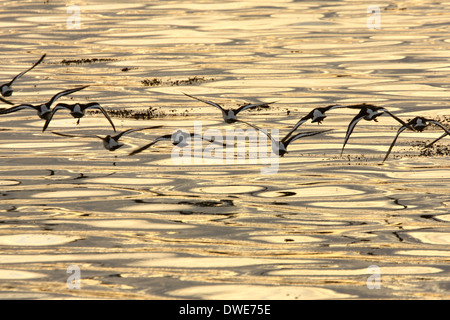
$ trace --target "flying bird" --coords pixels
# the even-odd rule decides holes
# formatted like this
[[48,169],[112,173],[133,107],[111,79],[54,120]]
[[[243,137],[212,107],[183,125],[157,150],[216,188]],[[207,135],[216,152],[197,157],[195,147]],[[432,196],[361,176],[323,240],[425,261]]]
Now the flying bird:
[[[153,145],[160,141],[172,141],[172,145],[182,148],[188,145],[191,138],[200,138],[204,140],[208,141],[212,143],[220,143],[213,140],[215,139],[207,139],[200,135],[193,133],[189,133],[179,130],[171,134],[164,135],[157,138],[151,142],[129,153],[130,156],[137,154],[147,149]],[[228,145],[222,143],[224,147]]]
[[341,156],[348,140],[358,122],[363,119],[367,121],[372,121],[378,122],[377,117],[385,113],[389,115],[396,120],[401,124],[407,128],[414,130],[414,129],[411,125],[406,123],[402,120],[383,107],[363,103],[363,104],[352,105],[346,107],[351,108],[360,109],[360,111],[351,121],[348,126],[345,138],[341,152]]
[[258,127],[248,123],[251,126],[258,130],[262,131],[272,142],[272,149],[274,153],[274,154],[278,155],[282,157],[287,153],[288,153],[287,149],[288,145],[294,141],[304,137],[311,136],[326,132],[333,130],[331,129],[319,131],[314,131],[304,132],[298,133],[291,137],[291,132],[288,133],[284,138],[279,141],[275,140],[269,133],[264,130],[263,130]]
[[102,140],[104,148],[110,151],[114,151],[123,146],[125,144],[119,143],[119,140],[123,135],[138,131],[140,131],[150,129],[154,129],[162,127],[162,125],[157,125],[159,126],[154,126],[150,127],[135,129],[129,129],[121,132],[113,136],[109,135],[108,135],[104,137],[97,135],[73,135],[55,132],[52,132],[52,133],[60,136],[80,138],[81,137],[94,138],[98,138]]
[[31,70],[39,64],[41,63],[44,58],[45,58],[46,54],[43,54],[39,60],[32,66],[28,69],[20,73],[14,77],[11,81],[0,86],[0,92],[3,97],[8,97],[12,95],[13,93],[13,91],[12,86],[14,82],[26,73]]
[[[446,135],[450,135],[450,134],[449,130],[442,125],[442,124],[437,121],[430,119],[429,119],[422,117],[415,117],[415,118],[408,122],[407,124],[413,128],[415,130],[419,132],[422,132],[428,125],[433,124],[437,125],[445,131]],[[406,125],[404,125],[398,129],[397,134],[394,139],[390,146],[384,159],[383,162],[387,159],[391,151],[395,144],[398,137],[404,130],[408,128]]]
[[316,108],[312,110],[305,116],[300,119],[286,136],[285,139],[288,139],[298,128],[298,127],[309,120],[313,123],[317,122],[319,124],[327,117],[326,112],[337,108],[342,108],[347,106],[339,105],[331,105],[329,106]]
[[265,103],[251,104],[247,104],[238,108],[234,109],[225,109],[220,105],[216,103],[211,101],[205,100],[192,96],[188,94],[184,93],[187,96],[197,100],[215,107],[219,109],[222,113],[223,118],[225,122],[229,124],[234,123],[238,121],[237,116],[237,114],[245,110],[252,109],[259,107],[268,107],[269,103],[270,104],[274,102]]
[[52,112],[51,107],[54,102],[61,97],[81,90],[89,86],[84,86],[78,88],[62,91],[56,94],[47,102],[43,104],[39,105],[23,104],[6,109],[0,111],[0,114],[6,114],[18,111],[25,109],[32,109],[37,111],[38,116],[42,119],[48,119],[51,115]]
[[54,108],[45,123],[42,131],[44,132],[47,128],[55,113],[59,110],[64,109],[68,109],[73,117],[78,119],[77,124],[79,124],[80,120],[85,114],[86,109],[96,109],[100,110],[109,122],[114,130],[116,131],[115,127],[111,119],[104,109],[96,102],[91,102],[93,103],[81,104],[80,103],[72,104],[58,103]]

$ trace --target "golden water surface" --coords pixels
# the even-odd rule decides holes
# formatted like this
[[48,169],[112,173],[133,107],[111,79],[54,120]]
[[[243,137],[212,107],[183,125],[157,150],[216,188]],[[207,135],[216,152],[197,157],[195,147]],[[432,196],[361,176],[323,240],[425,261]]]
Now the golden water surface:
[[[206,156],[197,162],[176,163],[171,155],[175,147],[165,140],[134,156],[127,155],[134,149],[178,129],[194,132],[194,124],[201,123],[203,130],[249,129],[243,124],[224,124],[219,110],[183,95],[187,93],[233,107],[247,103],[274,102],[269,109],[240,112],[239,118],[269,130],[279,129],[280,137],[313,108],[336,104],[370,103],[385,107],[405,121],[419,115],[436,119],[449,115],[450,2],[423,1],[389,2],[380,7],[380,29],[368,28],[367,1],[171,1],[116,2],[108,1],[79,1],[79,25],[65,1],[0,1],[1,83],[6,83],[47,53],[43,62],[14,83],[14,94],[7,99],[15,103],[43,104],[60,91],[88,84],[86,89],[61,98],[57,102],[76,103],[98,102],[109,112],[122,109],[140,111],[155,108],[158,117],[150,119],[111,116],[118,131],[159,125],[163,127],[126,134],[119,140],[125,145],[112,153],[104,149],[100,139],[82,136],[114,134],[107,120],[99,113],[88,113],[78,122],[66,110],[58,110],[45,133],[41,130],[44,123],[32,109],[0,115],[0,298],[48,299],[450,299],[450,196],[450,162],[446,156],[421,157],[414,142],[430,141],[442,134],[438,127],[421,132],[404,131],[385,164],[381,162],[400,125],[385,113],[376,122],[360,120],[341,157],[341,149],[348,123],[357,112],[351,109],[334,109],[320,126],[307,121],[298,130],[334,129],[326,133],[297,140],[290,145],[275,174],[261,174],[270,162],[256,163],[242,158],[230,163]],[[81,289],[68,286],[69,266],[77,266],[81,272]],[[378,270],[378,288],[368,285],[374,270]],[[52,131],[81,136],[73,138],[54,135]],[[141,82],[158,78],[152,87]]]

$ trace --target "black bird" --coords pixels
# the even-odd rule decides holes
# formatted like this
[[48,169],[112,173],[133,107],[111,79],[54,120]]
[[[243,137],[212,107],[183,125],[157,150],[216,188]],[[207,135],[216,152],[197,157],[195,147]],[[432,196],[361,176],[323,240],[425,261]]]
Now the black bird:
[[275,154],[281,156],[279,157],[283,157],[287,152],[288,154],[287,148],[289,144],[296,140],[304,137],[311,136],[322,133],[327,132],[332,130],[333,129],[318,131],[302,132],[290,137],[291,133],[290,131],[284,138],[279,141],[276,141],[269,133],[264,130],[263,130],[258,127],[251,124],[248,124],[258,130],[262,131],[272,142],[272,149]]
[[77,123],[78,125],[80,120],[85,114],[85,110],[90,108],[92,109],[96,109],[100,110],[110,123],[114,130],[116,131],[115,127],[111,119],[106,112],[98,103],[92,102],[93,103],[82,104],[78,103],[74,104],[70,104],[60,103],[55,106],[50,115],[47,119],[42,131],[45,131],[53,117],[56,112],[61,109],[66,109],[70,110],[70,113],[73,117],[78,119]]
[[245,110],[252,109],[259,107],[268,107],[268,103],[269,104],[274,102],[265,103],[251,104],[247,104],[238,108],[234,109],[224,109],[223,107],[216,103],[211,101],[205,100],[192,96],[188,94],[184,93],[187,96],[197,100],[215,107],[221,110],[224,121],[229,124],[239,121],[237,118],[237,114]]
[[109,135],[108,135],[104,137],[96,135],[73,135],[61,133],[53,132],[51,133],[61,136],[70,137],[74,137],[78,138],[81,137],[94,138],[98,138],[102,140],[104,148],[110,151],[114,151],[123,146],[124,144],[119,143],[119,140],[123,135],[138,131],[146,130],[149,129],[153,129],[162,127],[162,125],[158,125],[160,126],[155,126],[143,128],[135,129],[129,129],[121,132],[113,136]]
[[13,91],[12,87],[13,83],[23,75],[34,68],[35,67],[42,62],[43,59],[45,58],[46,54],[45,54],[41,56],[41,57],[35,64],[28,69],[20,73],[14,77],[11,81],[0,86],[0,92],[3,97],[8,97],[12,95]]
[[[408,122],[407,124],[413,128],[415,130],[419,132],[422,132],[428,125],[433,124],[437,125],[445,131],[446,135],[450,135],[450,133],[447,128],[445,128],[442,124],[437,121],[430,119],[429,119],[422,117],[415,117],[415,118]],[[392,149],[395,144],[398,137],[404,130],[408,128],[406,125],[402,125],[397,132],[397,134],[394,139],[390,146],[384,159],[383,162],[387,159]]]
[[[212,143],[218,143],[213,140],[204,138],[200,135],[192,133],[190,134],[180,130],[178,130],[172,134],[163,135],[157,138],[151,142],[129,153],[129,156],[137,154],[147,149],[153,145],[160,141],[172,141],[173,145],[182,148],[190,144],[186,141],[191,138],[200,138],[204,140],[208,141]],[[225,143],[221,143],[224,147],[227,146]]]
[[386,108],[364,103],[363,104],[351,105],[346,107],[351,108],[360,109],[360,111],[351,121],[348,126],[345,138],[341,152],[341,156],[348,140],[358,122],[363,119],[367,121],[372,121],[378,122],[377,117],[385,113],[389,115],[396,120],[401,124],[407,128],[414,130],[414,128],[387,110]]
[[36,105],[24,104],[16,106],[0,111],[0,114],[6,114],[18,111],[25,109],[33,109],[37,111],[38,116],[42,119],[48,119],[51,115],[52,112],[51,107],[54,102],[61,97],[81,90],[89,86],[84,86],[78,88],[66,90],[58,93],[53,96],[49,101],[45,103],[40,105]]
[[288,139],[297,129],[301,125],[309,120],[313,123],[317,122],[319,125],[326,117],[325,112],[338,108],[343,108],[347,106],[339,105],[331,105],[329,106],[316,108],[312,110],[305,116],[298,121],[291,130],[286,136],[285,139]]

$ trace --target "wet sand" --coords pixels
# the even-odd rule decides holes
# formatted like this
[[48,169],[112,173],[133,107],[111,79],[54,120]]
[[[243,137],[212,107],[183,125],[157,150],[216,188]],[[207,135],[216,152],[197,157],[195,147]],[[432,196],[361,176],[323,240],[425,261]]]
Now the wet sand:
[[[297,140],[290,145],[275,174],[260,173],[268,164],[236,159],[232,164],[206,158],[181,165],[172,160],[173,144],[163,141],[132,157],[128,153],[158,137],[180,129],[193,132],[195,123],[201,122],[203,131],[214,129],[225,135],[226,129],[249,128],[242,124],[224,124],[219,110],[185,96],[183,92],[232,107],[242,104],[277,101],[268,109],[240,112],[239,118],[269,130],[278,129],[281,136],[313,108],[336,104],[370,103],[383,106],[404,120],[419,116],[434,118],[448,116],[450,46],[447,2],[417,1],[403,5],[393,2],[381,7],[381,29],[368,29],[366,1],[276,2],[146,2],[118,4],[100,0],[80,7],[80,29],[68,29],[66,4],[61,1],[30,3],[10,1],[2,8],[0,70],[2,84],[33,64],[45,52],[46,60],[15,83],[13,96],[7,99],[15,103],[44,103],[58,91],[89,84],[87,88],[57,101],[67,103],[99,102],[108,111],[142,112],[154,107],[154,119],[112,116],[117,131],[159,125],[163,127],[122,136],[123,147],[111,153],[103,148],[101,140],[93,138],[71,138],[54,135],[52,131],[76,135],[113,135],[109,122],[100,113],[88,113],[77,123],[66,110],[57,111],[46,132],[42,132],[43,121],[31,109],[0,116],[0,299],[446,299],[450,298],[449,160],[447,156],[421,156],[417,142],[430,141],[442,134],[436,126],[421,132],[403,132],[386,163],[381,162],[400,125],[386,114],[373,121],[360,121],[341,155],[347,125],[357,112],[347,109],[332,110],[320,126],[309,122],[299,127],[305,131],[334,129],[326,133]],[[68,287],[68,266],[77,266],[81,273],[81,289]],[[380,282],[370,282],[376,271]],[[206,141],[199,150],[205,155]],[[447,138],[438,143],[447,146]]]

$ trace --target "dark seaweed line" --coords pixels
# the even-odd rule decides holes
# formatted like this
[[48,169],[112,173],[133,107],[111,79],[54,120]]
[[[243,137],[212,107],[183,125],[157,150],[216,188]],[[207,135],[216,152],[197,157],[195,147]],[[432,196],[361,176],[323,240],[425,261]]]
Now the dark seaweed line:
[[195,76],[191,77],[186,80],[173,80],[175,81],[170,80],[164,81],[158,78],[149,79],[145,79],[140,82],[145,86],[165,86],[163,85],[170,86],[191,85],[197,83],[202,83],[216,80],[213,78],[207,78]]
[[[148,120],[156,118],[165,118],[171,116],[176,116],[178,115],[183,116],[187,116],[187,110],[180,114],[175,114],[171,109],[172,114],[168,114],[165,112],[154,107],[149,107],[148,109],[142,110],[117,109],[105,109],[108,113],[109,116],[119,118],[129,118],[139,120]],[[92,110],[87,113],[94,114],[98,114],[102,112],[96,110]]]
[[60,62],[60,63],[64,65],[77,64],[91,63],[102,62],[117,61],[117,59],[109,58],[81,58],[83,59],[79,59],[67,60],[65,59]]

